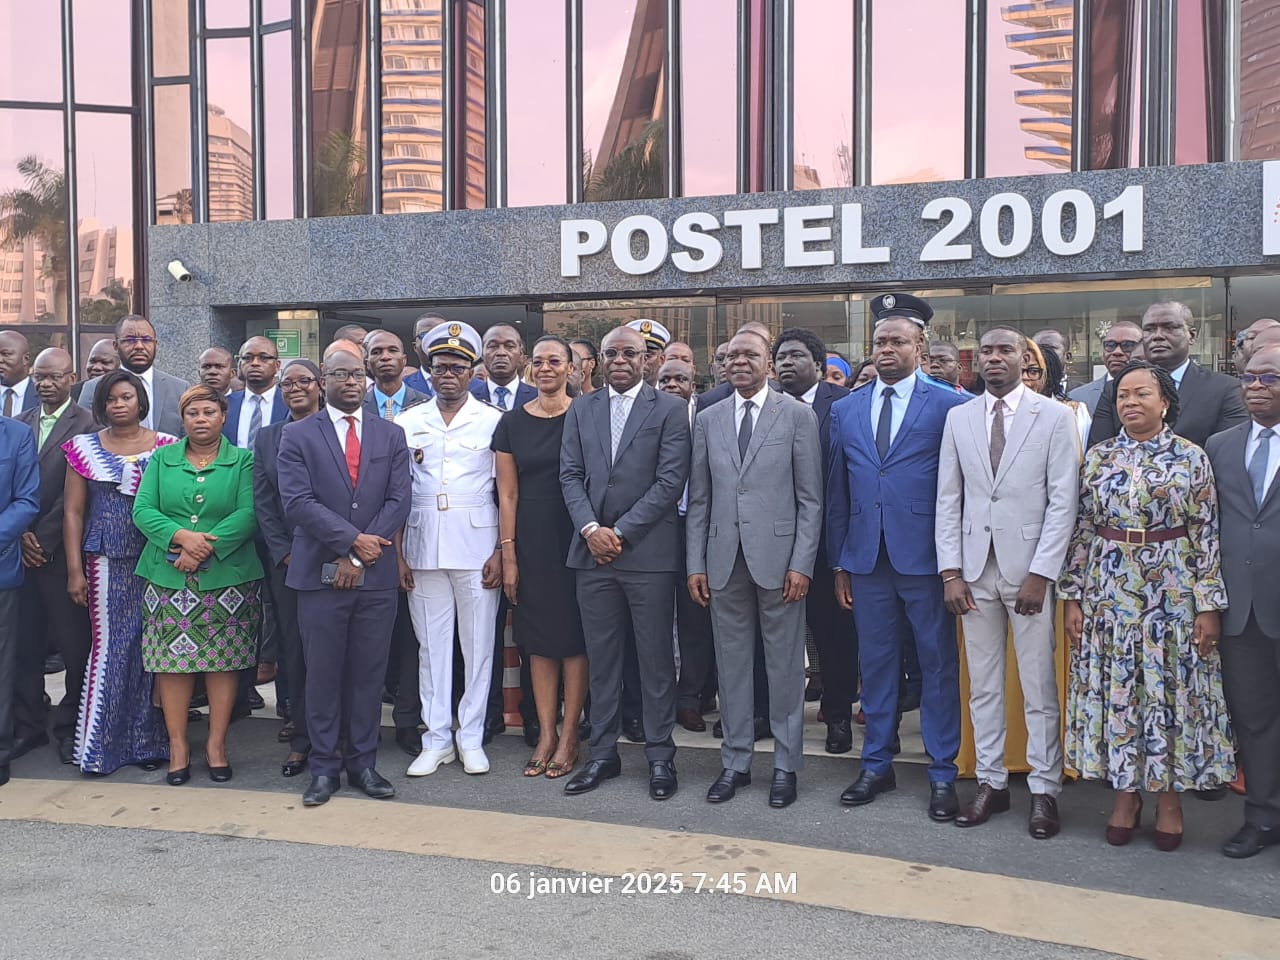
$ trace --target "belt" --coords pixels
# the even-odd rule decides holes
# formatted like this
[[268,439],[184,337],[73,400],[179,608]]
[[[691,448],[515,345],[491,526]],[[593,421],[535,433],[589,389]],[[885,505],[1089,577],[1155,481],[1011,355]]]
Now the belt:
[[1172,528],[1151,530],[1139,528],[1122,528],[1096,527],[1094,532],[1106,539],[1130,545],[1141,545],[1169,541],[1185,537],[1189,534],[1186,525]]
[[468,507],[491,507],[495,505],[492,494],[469,493],[438,493],[433,496],[429,494],[424,497],[413,497],[413,507],[428,507],[434,505],[437,510],[458,510]]

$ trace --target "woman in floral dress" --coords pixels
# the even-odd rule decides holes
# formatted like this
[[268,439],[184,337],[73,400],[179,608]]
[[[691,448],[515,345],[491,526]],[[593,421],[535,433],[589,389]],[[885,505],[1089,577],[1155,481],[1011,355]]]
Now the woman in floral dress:
[[1216,494],[1209,459],[1199,447],[1173,434],[1169,426],[1177,417],[1178,393],[1169,373],[1141,360],[1128,365],[1113,382],[1122,434],[1090,449],[1084,461],[1079,519],[1058,591],[1064,599],[1065,630],[1073,645],[1067,709],[1066,757],[1084,779],[1108,780],[1116,792],[1106,837],[1114,846],[1128,843],[1141,821],[1142,792],[1158,794],[1155,842],[1161,850],[1176,850],[1182,836],[1181,792],[1214,788],[1236,775],[1218,651],[1219,614],[1228,604],[1220,569]]

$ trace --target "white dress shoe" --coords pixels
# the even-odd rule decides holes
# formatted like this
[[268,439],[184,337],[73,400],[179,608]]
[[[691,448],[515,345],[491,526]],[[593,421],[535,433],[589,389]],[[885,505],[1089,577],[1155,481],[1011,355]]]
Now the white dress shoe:
[[406,776],[415,777],[427,776],[433,773],[443,764],[452,762],[455,758],[453,746],[439,749],[423,750],[408,768]]
[[489,772],[490,766],[489,761],[482,748],[468,749],[459,747],[459,753],[466,773],[476,775]]

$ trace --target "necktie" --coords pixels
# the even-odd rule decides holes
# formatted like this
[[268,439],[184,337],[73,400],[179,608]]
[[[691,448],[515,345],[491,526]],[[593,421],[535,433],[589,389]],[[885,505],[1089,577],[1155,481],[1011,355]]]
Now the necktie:
[[992,425],[990,435],[989,450],[991,466],[993,477],[998,471],[999,464],[1005,447],[1004,403],[1003,399],[997,399],[995,405]]
[[6,388],[4,396],[3,411],[3,415],[7,417],[12,417],[14,400],[16,394],[14,388]]
[[876,445],[880,460],[884,460],[890,448],[892,419],[892,400],[895,390],[891,387],[885,387],[882,392],[882,403],[877,426],[876,437]]
[[738,446],[741,460],[745,460],[746,453],[749,446],[753,428],[752,417],[752,412],[754,404],[753,400],[746,400],[743,405],[743,415],[738,434]]
[[357,430],[357,425],[355,417],[349,415],[342,418],[347,422],[348,426],[345,448],[345,457],[353,489],[357,486],[358,481],[361,446]]
[[622,395],[614,395],[611,400],[611,461],[616,462],[618,449],[628,414],[627,404],[630,399]]
[[504,386],[498,386],[495,390],[495,398],[498,405],[504,410],[508,410],[508,399],[510,395],[509,389]]
[[394,417],[393,402],[393,398],[386,398],[383,414],[383,418],[387,420],[392,420]]
[[252,405],[247,437],[247,447],[251,450],[254,446],[256,437],[262,426],[262,408],[263,398],[255,394],[250,397]]
[[1269,458],[1270,438],[1276,434],[1273,429],[1267,428],[1260,432],[1258,442],[1253,456],[1248,465],[1248,474],[1252,483],[1256,504],[1261,508],[1266,492],[1266,478]]

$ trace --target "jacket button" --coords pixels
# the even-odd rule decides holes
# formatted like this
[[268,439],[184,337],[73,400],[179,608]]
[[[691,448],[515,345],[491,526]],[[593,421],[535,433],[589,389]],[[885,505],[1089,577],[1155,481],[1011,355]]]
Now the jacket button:
[[1261,525],[1262,524],[1256,523],[1252,525],[1254,529],[1260,529]]
[[873,507],[878,509],[882,505],[878,502],[873,503]]
[[984,526],[984,532],[990,532],[990,527],[988,526]]
[[999,496],[995,495],[994,494],[991,498],[992,503],[993,502],[997,502],[999,500]]
[[879,477],[884,477],[888,476],[886,471],[881,471],[879,475],[881,476]]
[[608,487],[610,487],[614,486],[614,482],[613,481],[609,481],[607,484]]
[[745,495],[747,491],[743,488],[739,488],[738,493],[740,495]]
[[353,503],[351,509],[355,510],[359,509],[359,504],[354,502]]
[[1252,559],[1246,559],[1245,562],[1246,565],[1252,565]]

